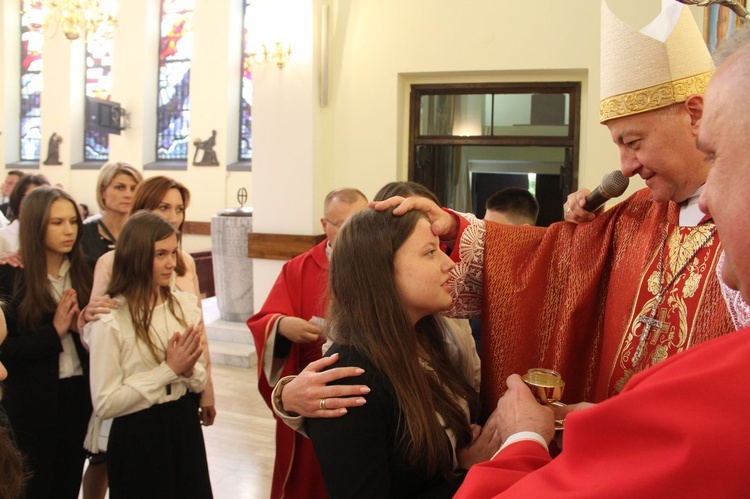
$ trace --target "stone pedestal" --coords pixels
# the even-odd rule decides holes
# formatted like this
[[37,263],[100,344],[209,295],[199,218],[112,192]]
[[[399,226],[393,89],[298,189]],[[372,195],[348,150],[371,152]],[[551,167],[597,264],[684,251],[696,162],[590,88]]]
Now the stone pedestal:
[[248,233],[252,231],[252,216],[217,216],[212,216],[211,225],[211,237],[215,290],[221,319],[226,321],[245,322],[253,313],[253,280],[252,261],[247,257],[248,251]]

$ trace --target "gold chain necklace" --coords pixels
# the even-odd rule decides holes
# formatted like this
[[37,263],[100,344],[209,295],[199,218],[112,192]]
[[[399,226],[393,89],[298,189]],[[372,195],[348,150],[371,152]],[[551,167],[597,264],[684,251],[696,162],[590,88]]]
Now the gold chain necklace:
[[[716,232],[716,226],[714,225],[706,238],[685,261],[681,267],[677,269],[669,281],[663,285],[656,295],[652,306],[648,316],[640,315],[636,321],[644,324],[644,326],[638,346],[632,360],[632,364],[634,368],[638,368],[646,349],[646,345],[651,335],[652,329],[660,330],[663,326],[663,322],[655,318],[657,311],[667,291],[672,285],[683,271],[688,265],[706,245],[713,237]],[[666,223],[663,237],[661,243],[659,258],[657,265],[658,276],[658,282],[661,283],[664,276],[664,255],[669,227]]]

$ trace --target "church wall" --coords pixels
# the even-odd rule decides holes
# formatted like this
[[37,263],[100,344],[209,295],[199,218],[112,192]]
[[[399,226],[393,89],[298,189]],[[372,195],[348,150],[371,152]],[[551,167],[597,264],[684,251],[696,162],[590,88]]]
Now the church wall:
[[[254,65],[253,172],[227,171],[226,165],[236,160],[239,104],[239,60],[242,4],[241,0],[196,1],[194,62],[191,77],[191,130],[189,158],[194,158],[193,139],[205,139],[217,129],[219,167],[190,167],[185,171],[147,171],[145,175],[166,174],[186,183],[194,195],[188,219],[207,222],[220,209],[236,206],[237,188],[247,187],[256,231],[298,234],[319,234],[323,198],[330,189],[343,186],[359,187],[370,197],[386,182],[407,177],[409,85],[416,83],[534,81],[580,81],[583,87],[579,185],[594,187],[604,174],[618,167],[618,155],[606,128],[598,123],[600,1],[518,0],[254,0],[254,22],[251,38],[254,44],[290,41],[293,52],[289,64],[282,71],[270,64]],[[111,158],[143,165],[153,161],[157,78],[157,35],[159,7],[158,0],[121,0],[118,9],[119,28],[115,41],[113,98],[131,113],[131,128],[111,139]],[[95,207],[95,171],[69,169],[82,156],[78,126],[83,98],[77,104],[82,49],[58,36],[47,41],[45,48],[61,58],[45,66],[44,120],[42,160],[52,131],[63,135],[62,166],[43,167],[41,172],[70,189],[79,200]],[[0,157],[7,163],[17,160],[18,78],[17,1],[0,0],[0,67],[1,115]],[[331,36],[328,106],[319,103],[320,19],[322,5],[330,6]],[[609,0],[611,8],[628,22],[644,24],[660,10],[659,0]],[[256,309],[275,278],[282,262],[255,260]],[[204,236],[189,236],[185,241],[187,250],[208,248],[211,242]],[[692,11],[702,26],[702,9]],[[638,180],[631,182],[631,192],[644,184]]]

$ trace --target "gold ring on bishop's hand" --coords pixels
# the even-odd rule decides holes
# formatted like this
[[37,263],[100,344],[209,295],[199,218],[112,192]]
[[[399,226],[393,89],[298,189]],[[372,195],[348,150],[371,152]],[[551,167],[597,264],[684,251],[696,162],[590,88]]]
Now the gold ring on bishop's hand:
[[326,400],[325,398],[321,398],[319,404],[320,409],[322,410],[326,410]]

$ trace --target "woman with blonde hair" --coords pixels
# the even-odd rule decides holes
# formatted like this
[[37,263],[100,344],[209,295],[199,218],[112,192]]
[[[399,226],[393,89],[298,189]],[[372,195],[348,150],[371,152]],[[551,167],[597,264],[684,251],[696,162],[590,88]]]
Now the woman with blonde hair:
[[[141,172],[131,163],[122,161],[118,162],[107,162],[101,167],[97,180],[96,200],[101,214],[87,219],[83,226],[82,245],[87,264],[93,273],[98,258],[113,249],[122,228],[130,213],[135,188],[143,179]],[[86,448],[89,453],[89,464],[86,469],[83,480],[83,491],[84,499],[104,499],[107,488],[107,477],[103,450],[90,442],[90,438],[86,439]],[[110,301],[95,297],[85,311],[112,305]],[[82,331],[85,324],[79,316],[79,327]]]
[[141,172],[132,164],[125,162],[108,162],[102,166],[98,176],[96,198],[101,213],[100,217],[90,219],[84,224],[83,243],[88,263],[93,272],[96,262],[101,255],[113,249],[122,228],[130,213],[135,189],[143,178]]

